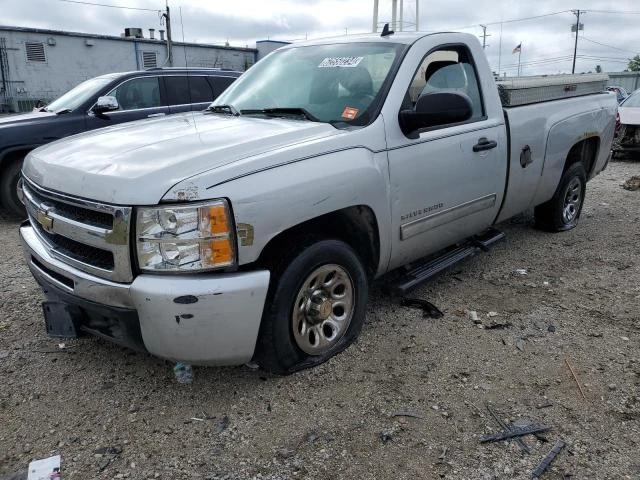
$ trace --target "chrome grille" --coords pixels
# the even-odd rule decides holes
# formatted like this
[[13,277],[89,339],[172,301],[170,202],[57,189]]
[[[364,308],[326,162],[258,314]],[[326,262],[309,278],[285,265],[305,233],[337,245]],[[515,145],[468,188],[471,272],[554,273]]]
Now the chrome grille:
[[52,255],[61,261],[90,274],[116,282],[129,282],[133,279],[130,256],[129,234],[132,208],[103,204],[47,191],[25,178],[22,183],[23,195],[30,222]]

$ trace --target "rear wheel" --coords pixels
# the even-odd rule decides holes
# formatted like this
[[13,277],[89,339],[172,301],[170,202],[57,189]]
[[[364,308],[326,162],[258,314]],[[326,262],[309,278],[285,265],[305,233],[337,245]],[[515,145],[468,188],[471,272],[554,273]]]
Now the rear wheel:
[[358,256],[348,244],[337,240],[317,240],[303,243],[301,247],[283,257],[280,266],[271,267],[272,284],[261,326],[255,358],[263,369],[278,374],[289,374],[324,362],[350,345],[360,332],[365,318],[368,287],[366,272]]
[[552,199],[545,203],[540,205],[535,208],[535,218],[536,226],[542,229],[550,231],[565,231],[574,228],[577,224],[582,208],[586,191],[586,172],[583,164],[579,162],[571,165],[565,172],[561,178],[560,182]]
[[10,162],[2,171],[0,175],[0,202],[5,209],[11,214],[17,217],[23,218],[26,217],[26,211],[23,204],[19,200],[17,188],[21,173],[23,159],[17,159]]

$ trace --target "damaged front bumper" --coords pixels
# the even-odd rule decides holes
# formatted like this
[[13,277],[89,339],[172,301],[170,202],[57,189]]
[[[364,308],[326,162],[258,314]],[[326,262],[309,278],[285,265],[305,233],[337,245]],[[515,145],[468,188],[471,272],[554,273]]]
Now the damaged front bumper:
[[138,275],[130,285],[112,282],[88,274],[73,268],[50,255],[48,250],[32,227],[27,222],[19,230],[29,268],[50,301],[66,304],[77,330],[100,336],[116,343],[172,360],[204,365],[236,365],[248,362],[253,355],[269,283],[269,271],[259,271],[225,274],[178,275]]

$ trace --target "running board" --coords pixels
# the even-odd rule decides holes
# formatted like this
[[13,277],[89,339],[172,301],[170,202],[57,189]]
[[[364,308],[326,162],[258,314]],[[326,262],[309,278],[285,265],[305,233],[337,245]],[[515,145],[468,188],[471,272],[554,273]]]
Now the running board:
[[423,282],[427,280],[451,266],[465,259],[474,255],[480,251],[488,251],[488,247],[505,238],[505,234],[493,228],[491,228],[482,234],[471,238],[463,244],[436,257],[429,257],[428,259],[418,263],[414,263],[412,268],[390,283],[386,288],[390,293],[398,295],[404,295]]

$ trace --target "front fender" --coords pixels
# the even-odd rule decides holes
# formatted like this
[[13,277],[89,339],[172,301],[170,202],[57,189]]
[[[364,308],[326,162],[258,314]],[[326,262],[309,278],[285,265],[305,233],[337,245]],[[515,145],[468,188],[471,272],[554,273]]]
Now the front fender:
[[386,152],[375,153],[361,147],[324,155],[256,173],[216,187],[216,196],[230,198],[236,223],[241,228],[253,230],[253,240],[239,245],[239,264],[255,262],[269,241],[287,229],[312,219],[350,206],[365,205],[372,209],[377,219],[380,242],[380,258],[378,274],[385,269],[389,259],[390,249],[390,238],[382,232],[389,232],[390,209],[387,157]]

